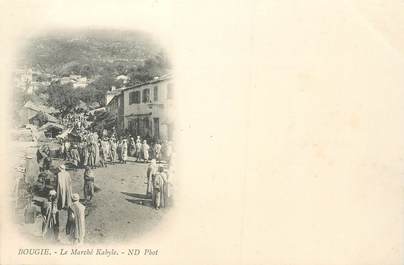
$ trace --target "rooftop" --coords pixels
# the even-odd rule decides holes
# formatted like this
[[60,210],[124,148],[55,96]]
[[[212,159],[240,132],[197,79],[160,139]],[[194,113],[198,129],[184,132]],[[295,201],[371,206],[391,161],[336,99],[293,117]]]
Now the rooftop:
[[143,83],[127,87],[121,90],[124,91],[135,88],[141,87],[145,85],[158,83],[163,81],[165,80],[172,79],[172,75],[170,72],[159,77],[157,77],[149,81],[147,81]]
[[47,114],[51,113],[55,113],[58,111],[55,108],[46,106],[41,104],[36,104],[31,101],[28,101],[24,106],[25,108],[29,108],[36,111],[41,112],[47,113]]

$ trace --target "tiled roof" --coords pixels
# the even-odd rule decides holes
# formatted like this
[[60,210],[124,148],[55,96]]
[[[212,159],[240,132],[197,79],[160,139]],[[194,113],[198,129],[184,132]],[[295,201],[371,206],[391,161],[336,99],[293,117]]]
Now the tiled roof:
[[52,107],[48,107],[40,104],[36,104],[31,101],[28,101],[24,106],[25,108],[29,108],[36,111],[41,112],[48,113],[46,114],[58,112],[57,111],[56,109]]

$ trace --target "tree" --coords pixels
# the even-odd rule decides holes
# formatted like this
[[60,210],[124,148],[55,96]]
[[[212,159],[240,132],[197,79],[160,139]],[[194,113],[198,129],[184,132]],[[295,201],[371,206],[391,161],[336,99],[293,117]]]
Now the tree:
[[142,83],[153,79],[154,77],[163,75],[168,72],[171,66],[168,59],[164,53],[161,52],[156,55],[145,60],[143,64],[136,68],[130,68],[129,70],[130,84]]
[[84,65],[81,67],[80,74],[80,75],[85,76],[89,78],[94,75],[94,71],[95,72],[93,68],[89,65]]
[[90,104],[94,102],[98,102],[100,105],[104,105],[105,99],[105,92],[89,86],[89,87],[82,89],[77,89],[77,94],[82,101],[88,104]]
[[100,76],[95,80],[95,81],[90,84],[88,88],[93,87],[98,90],[104,91],[105,92],[110,90],[112,86],[119,87],[119,83],[113,75],[107,72],[105,72]]
[[124,65],[120,64],[119,63],[116,67],[116,74],[119,75],[125,75],[127,70],[126,69]]
[[94,130],[98,131],[102,131],[104,129],[112,129],[115,125],[116,127],[117,118],[116,114],[106,111],[104,112],[100,112],[97,114],[96,115],[95,120],[92,124]]
[[60,110],[63,116],[74,109],[79,104],[80,96],[72,86],[71,84],[61,85],[60,82],[52,82],[50,86],[49,86],[47,90],[48,96],[48,103],[55,108]]

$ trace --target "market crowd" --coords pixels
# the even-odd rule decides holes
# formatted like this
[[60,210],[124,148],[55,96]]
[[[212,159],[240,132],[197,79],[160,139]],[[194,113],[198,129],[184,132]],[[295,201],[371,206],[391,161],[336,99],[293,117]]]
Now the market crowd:
[[[39,174],[37,181],[40,191],[48,197],[41,207],[42,227],[42,237],[52,240],[59,241],[60,213],[67,213],[66,233],[72,244],[83,244],[85,236],[85,208],[91,201],[95,194],[95,168],[110,165],[126,164],[129,156],[133,157],[132,161],[139,163],[149,163],[145,171],[147,187],[145,191],[146,196],[151,200],[153,206],[156,210],[166,207],[172,194],[172,184],[171,180],[175,174],[174,169],[175,157],[171,141],[154,141],[150,146],[147,140],[138,136],[134,137],[130,135],[118,135],[114,130],[109,134],[105,130],[99,134],[88,129],[85,115],[70,115],[62,121],[76,132],[76,137],[71,138],[67,135],[59,140],[60,147],[56,153],[52,153],[48,145],[43,145],[38,148],[36,159],[39,167]],[[76,170],[84,167],[83,177],[84,181],[84,198],[80,201],[79,193],[73,191],[69,169]],[[56,157],[64,161],[57,168],[52,168],[52,160]]]
[[172,141],[165,141],[162,143],[159,141],[154,142],[151,147],[146,140],[141,140],[140,136],[137,136],[136,140],[131,136],[117,136],[114,134],[110,137],[99,137],[97,133],[88,132],[81,135],[79,140],[75,142],[67,139],[61,141],[60,143],[59,156],[65,160],[70,161],[75,168],[83,168],[87,166],[92,168],[101,167],[105,167],[109,164],[126,163],[128,159],[128,156],[134,157],[137,162],[148,162],[152,159],[154,159],[159,163],[163,160],[170,163],[173,151],[172,145]]
[[114,127],[109,132],[105,129],[99,132],[95,132],[90,129],[90,124],[87,119],[89,119],[88,114],[78,113],[80,114],[69,114],[63,119],[62,123],[73,130],[75,137],[70,138],[68,137],[60,138],[60,143],[59,156],[65,160],[71,161],[75,168],[83,168],[87,166],[94,168],[107,166],[107,164],[126,163],[129,156],[136,158],[136,162],[148,162],[152,159],[156,159],[159,164],[163,160],[169,164],[173,153],[172,142],[167,140],[163,141],[146,136],[142,138],[139,136],[133,136],[128,133],[118,135]]

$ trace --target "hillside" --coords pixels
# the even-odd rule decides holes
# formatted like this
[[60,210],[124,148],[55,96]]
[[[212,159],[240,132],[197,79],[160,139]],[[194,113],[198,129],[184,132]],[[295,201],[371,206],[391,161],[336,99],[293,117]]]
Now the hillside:
[[168,67],[168,63],[162,47],[153,41],[150,36],[140,32],[97,30],[90,31],[76,31],[54,32],[42,36],[38,36],[27,43],[26,47],[21,55],[20,63],[24,65],[28,65],[39,71],[54,74],[60,76],[72,74],[81,74],[89,77],[102,74],[106,71],[114,71],[118,73],[126,73],[143,66],[147,60],[164,57],[164,68]]
[[[171,66],[162,47],[148,35],[138,32],[101,30],[93,30],[89,31],[75,31],[53,32],[33,38],[27,42],[18,59],[20,71],[16,74],[15,105],[17,111],[27,102],[35,97],[46,99],[43,104],[48,105],[67,112],[74,108],[80,100],[90,105],[95,102],[101,105],[105,105],[105,94],[113,87],[123,87],[122,79],[116,77],[123,75],[127,86],[145,82],[170,71]],[[34,74],[30,73],[31,79],[27,79],[26,74],[31,67]],[[82,89],[75,89],[74,85],[81,84]]]

